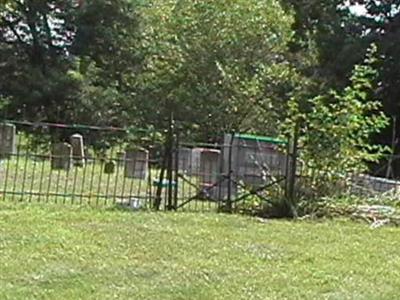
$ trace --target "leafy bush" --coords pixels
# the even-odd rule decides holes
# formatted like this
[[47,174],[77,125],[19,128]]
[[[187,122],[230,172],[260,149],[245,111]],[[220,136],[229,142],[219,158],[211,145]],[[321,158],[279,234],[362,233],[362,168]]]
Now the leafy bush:
[[376,162],[388,150],[384,146],[371,144],[371,139],[373,135],[379,132],[388,125],[388,118],[380,111],[381,103],[374,98],[374,84],[377,73],[374,69],[376,47],[372,46],[366,56],[364,64],[355,66],[350,81],[350,85],[340,92],[332,90],[325,94],[304,101],[293,99],[290,104],[290,114],[284,127],[287,132],[299,125],[300,158],[304,163],[302,175],[308,179],[300,182],[300,186],[310,194],[315,193],[320,196],[336,193],[346,187],[346,182],[350,174],[366,171],[368,162]]

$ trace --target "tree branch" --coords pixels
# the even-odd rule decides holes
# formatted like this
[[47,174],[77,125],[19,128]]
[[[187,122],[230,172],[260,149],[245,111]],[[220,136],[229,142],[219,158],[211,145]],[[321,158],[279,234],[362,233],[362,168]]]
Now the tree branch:
[[47,42],[49,47],[53,47],[53,41],[50,26],[49,24],[48,17],[47,13],[43,13],[44,21],[45,28],[47,37]]
[[20,44],[25,48],[27,47],[27,43],[25,43],[15,28],[13,23],[9,21],[4,17],[2,19],[13,34],[17,39]]

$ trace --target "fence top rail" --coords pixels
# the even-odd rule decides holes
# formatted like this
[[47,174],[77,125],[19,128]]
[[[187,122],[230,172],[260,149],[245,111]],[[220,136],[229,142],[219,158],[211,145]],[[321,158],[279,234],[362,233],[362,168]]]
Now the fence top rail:
[[126,133],[133,132],[153,132],[149,129],[129,127],[126,128],[109,126],[95,126],[80,124],[65,124],[61,123],[39,122],[24,121],[10,120],[2,120],[0,123],[3,124],[8,124],[28,126],[37,127],[48,127],[64,129],[70,129],[93,130],[103,131],[126,132]]
[[286,140],[284,140],[276,138],[271,137],[254,135],[248,134],[235,134],[234,137],[239,139],[252,141],[265,142],[273,144],[284,145],[288,143]]

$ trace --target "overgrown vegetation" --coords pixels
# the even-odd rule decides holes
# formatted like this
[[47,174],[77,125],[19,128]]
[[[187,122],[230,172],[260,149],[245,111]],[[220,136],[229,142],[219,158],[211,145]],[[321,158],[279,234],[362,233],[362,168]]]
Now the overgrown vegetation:
[[377,163],[385,154],[389,154],[390,149],[382,145],[372,143],[373,136],[389,125],[389,120],[381,110],[382,103],[374,98],[374,84],[376,80],[377,73],[373,67],[376,62],[376,49],[374,45],[370,48],[363,64],[355,66],[348,86],[341,91],[332,90],[307,100],[294,98],[290,103],[289,117],[283,127],[289,135],[291,131],[296,130],[300,149],[299,154],[303,179],[298,180],[299,197],[306,199],[328,196],[333,196],[337,193],[342,193],[351,173],[357,176],[362,172],[368,172],[368,163]]

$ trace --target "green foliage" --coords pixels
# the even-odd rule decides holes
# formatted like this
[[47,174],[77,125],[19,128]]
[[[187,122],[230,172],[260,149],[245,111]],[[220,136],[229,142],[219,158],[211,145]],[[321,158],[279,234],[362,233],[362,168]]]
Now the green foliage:
[[13,99],[9,109],[9,118],[19,118],[74,123],[79,122],[93,124],[124,125],[128,117],[124,113],[129,106],[128,97],[133,93],[126,78],[134,76],[140,60],[135,50],[138,21],[133,10],[134,6],[129,1],[85,1],[83,6],[78,6],[76,1],[54,0],[43,0],[39,1],[24,1],[10,2],[0,8],[0,61],[5,62],[0,64],[0,88],[2,95]]
[[290,117],[286,126],[291,130],[297,123],[300,127],[300,136],[299,143],[301,147],[301,159],[306,162],[308,168],[318,172],[312,172],[311,177],[317,177],[316,184],[325,185],[331,185],[331,188],[337,189],[332,180],[341,179],[340,175],[347,175],[354,171],[364,171],[367,162],[376,162],[386,150],[384,146],[371,144],[371,137],[388,125],[388,118],[380,111],[381,103],[373,98],[374,82],[377,74],[372,66],[375,61],[376,49],[374,45],[367,55],[364,64],[355,67],[350,80],[351,84],[340,92],[334,90],[310,99],[304,102],[293,99],[290,106]]
[[[351,1],[366,5],[370,15],[358,17],[351,14],[345,1],[241,0],[202,1],[176,0],[147,1],[109,0],[88,0],[81,2],[61,0],[42,0],[38,1],[1,1],[0,6],[0,98],[10,100],[8,106],[9,118],[21,118],[33,120],[151,128],[159,133],[166,128],[171,111],[188,137],[205,141],[215,141],[225,132],[233,130],[273,135],[278,133],[284,119],[286,132],[297,123],[301,123],[301,141],[305,147],[303,154],[312,167],[323,171],[333,169],[349,170],[359,167],[358,162],[376,161],[382,149],[371,146],[370,139],[388,123],[378,111],[397,114],[398,79],[398,3],[386,4],[373,1]],[[350,80],[348,74],[371,40],[377,40],[379,60],[373,63],[380,73],[375,74],[372,68],[361,64],[355,67]],[[380,84],[379,89],[371,82],[377,74]],[[374,92],[384,106],[370,98]]]
[[234,129],[251,129],[265,131],[276,129],[276,113],[273,108],[285,104],[286,93],[291,90],[291,75],[295,72],[287,62],[287,46],[292,37],[291,25],[292,17],[290,13],[285,12],[276,0],[250,1],[236,0],[232,1],[161,1],[144,9],[145,27],[143,44],[146,55],[145,71],[141,79],[143,89],[140,93],[146,101],[139,102],[139,110],[147,113],[146,120],[161,121],[173,110],[178,120],[191,124],[192,128],[199,128],[201,136],[206,138],[214,132],[219,132]]
[[4,64],[0,64],[0,89],[5,96],[13,97],[9,118],[18,118],[75,123],[88,123],[96,125],[109,125],[147,127],[150,123],[159,131],[164,130],[172,110],[176,119],[184,124],[183,129],[194,138],[213,139],[220,136],[223,131],[237,130],[276,133],[277,124],[285,111],[285,105],[300,80],[299,75],[291,62],[288,46],[293,36],[292,26],[293,20],[292,12],[283,10],[277,0],[250,1],[160,1],[156,4],[151,1],[103,0],[86,0],[79,6],[74,2],[62,0],[43,0],[37,1],[8,2],[1,8],[0,39],[0,58],[12,57]]
[[[348,79],[354,64],[362,64],[362,55],[372,42],[378,46],[378,60],[374,67],[379,71],[378,78],[379,86],[376,90],[376,98],[383,104],[380,110],[399,121],[399,103],[400,91],[398,82],[400,66],[399,52],[400,38],[400,1],[354,0],[350,1],[336,0],[325,1],[305,0],[286,0],[282,2],[296,11],[294,27],[296,34],[295,42],[291,48],[294,52],[304,50],[308,52],[312,51],[316,53],[316,61],[305,69],[304,74],[312,79],[314,83],[319,83],[318,88],[310,92],[311,95],[321,94],[321,88],[327,90],[332,88],[339,89],[349,85]],[[395,126],[397,138],[400,131],[400,123],[397,121],[397,125],[389,126],[372,138],[377,143],[391,145],[393,128]],[[367,13],[357,14],[351,13],[348,5],[358,5]],[[399,164],[397,161],[393,166],[397,177]],[[400,146],[397,142],[395,149],[397,154]]]

